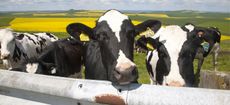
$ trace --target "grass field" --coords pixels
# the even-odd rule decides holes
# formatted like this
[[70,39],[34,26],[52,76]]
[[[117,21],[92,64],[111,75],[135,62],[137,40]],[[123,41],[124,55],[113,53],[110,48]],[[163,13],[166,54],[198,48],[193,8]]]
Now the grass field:
[[[0,27],[10,27],[16,31],[31,32],[50,32],[56,35],[60,38],[69,37],[65,30],[66,27],[69,23],[78,22],[86,24],[91,27],[95,27],[95,22],[97,19],[104,11],[97,10],[93,11],[81,10],[76,11],[44,12],[20,12],[0,13]],[[230,52],[230,15],[226,13],[202,13],[194,11],[169,11],[163,12],[157,11],[159,12],[125,12],[132,19],[134,24],[137,24],[145,20],[149,19],[153,19],[160,20],[163,25],[171,25],[173,24],[178,25],[182,25],[189,22],[194,24],[198,26],[203,26],[207,27],[211,26],[218,27],[223,35],[221,39],[222,40],[221,45],[221,51]],[[149,77],[146,70],[145,63],[145,58],[146,54],[142,53],[134,53],[134,60],[138,67],[139,75],[139,83],[149,83]],[[230,71],[230,65],[229,61],[230,57],[230,54],[219,53],[221,54],[218,58],[219,63],[218,64],[218,70],[223,71]],[[205,60],[204,64],[201,69],[208,70],[213,70],[212,61],[212,56],[209,55]],[[196,60],[194,64],[196,69],[197,62]]]

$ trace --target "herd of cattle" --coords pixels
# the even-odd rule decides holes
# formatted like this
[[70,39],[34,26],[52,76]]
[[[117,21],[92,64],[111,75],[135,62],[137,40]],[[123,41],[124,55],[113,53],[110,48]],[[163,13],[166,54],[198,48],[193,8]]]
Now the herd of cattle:
[[[214,58],[216,59],[220,48],[219,44],[221,35],[218,29],[213,27],[207,28],[203,27],[199,27],[189,23],[182,26],[175,25],[161,26],[161,22],[157,20],[147,20],[137,25],[134,25],[129,17],[116,10],[109,10],[102,15],[96,22],[96,26],[91,28],[84,24],[80,23],[72,23],[67,26],[66,30],[70,36],[70,37],[63,39],[58,39],[55,35],[48,33],[35,33],[31,34],[14,32],[10,29],[0,29],[1,57],[6,68],[15,71],[21,71],[25,72],[68,77],[73,74],[77,73],[81,74],[82,65],[85,65],[85,78],[87,79],[108,80],[116,84],[122,84],[137,83],[138,75],[138,70],[136,65],[133,61],[134,57],[134,44],[137,43],[137,45],[147,51],[146,64],[147,72],[149,73],[152,84],[171,86],[186,86],[191,87],[196,86],[195,80],[195,76],[199,74],[200,69],[204,59],[213,49],[214,53]],[[149,28],[154,32],[154,36],[148,37],[142,36],[136,41],[135,37]],[[198,66],[198,70],[197,74],[194,74],[193,62],[195,58],[199,58]],[[80,41],[80,36],[82,33],[87,34],[90,40],[86,42]],[[150,50],[147,46],[148,43],[156,50]]]

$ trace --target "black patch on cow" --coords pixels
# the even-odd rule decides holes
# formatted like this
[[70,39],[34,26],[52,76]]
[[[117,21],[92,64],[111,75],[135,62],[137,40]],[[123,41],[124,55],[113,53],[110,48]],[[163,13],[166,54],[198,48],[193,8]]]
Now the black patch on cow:
[[28,58],[27,54],[23,52],[22,54],[24,58],[28,59]]
[[50,33],[46,33],[46,35],[50,37],[51,38],[57,39]]
[[169,55],[167,50],[164,45],[160,42],[158,46],[160,47],[157,48],[159,60],[157,61],[156,68],[156,81],[160,84],[162,84],[163,80],[163,76],[167,76],[168,75],[170,71],[171,63],[170,59],[171,59]]
[[30,36],[26,35],[25,35],[28,39],[32,41],[35,45],[37,44]]
[[24,34],[20,34],[16,36],[17,41],[18,40],[22,40],[23,39],[25,35]]
[[13,60],[16,62],[21,59],[21,55],[22,53],[18,46],[15,44],[15,47],[13,55]]
[[[118,58],[118,54],[119,48],[118,41],[116,37],[114,31],[113,33],[106,21],[101,21],[103,22],[98,23],[94,30],[95,30],[95,36],[99,43],[98,43],[100,46],[100,50],[102,57],[102,61],[105,66],[105,68],[106,68],[108,72],[112,72],[113,71],[115,67],[116,59]],[[113,67],[110,65],[114,65]],[[111,74],[113,73],[108,73]]]
[[[85,52],[84,55],[83,60],[84,58],[85,67],[86,71],[85,69],[85,78],[88,79],[92,79],[107,80],[110,78],[108,77],[112,74],[108,74],[108,72],[105,68],[103,62],[102,64],[102,60],[99,42],[94,40],[91,40],[91,41],[85,44],[84,51]],[[98,63],[95,63],[96,62]]]
[[[39,52],[41,53],[44,47],[45,45],[46,47],[46,39],[45,39],[41,37],[40,36],[41,40],[39,40],[40,50]],[[36,48],[36,50],[37,50],[37,49]]]
[[129,58],[132,62],[133,60],[133,56],[134,52],[133,54],[134,44],[134,39],[136,35],[134,26],[131,21],[132,20],[126,20],[128,19],[124,20],[121,26],[120,37],[119,49],[121,49],[128,59]]
[[39,49],[40,48],[36,48],[37,55],[38,54],[40,54],[41,53]]
[[28,58],[27,54],[20,50],[20,49],[15,43],[15,47],[13,55],[13,59],[16,63],[17,62],[21,60],[21,56],[22,56],[26,59],[28,59]]

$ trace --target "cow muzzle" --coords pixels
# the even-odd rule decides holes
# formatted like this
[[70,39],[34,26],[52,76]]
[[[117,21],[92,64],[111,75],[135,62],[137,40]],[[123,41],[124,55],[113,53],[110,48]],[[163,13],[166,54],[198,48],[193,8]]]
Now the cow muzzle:
[[115,71],[115,77],[118,81],[118,83],[122,85],[131,83],[132,82],[137,81],[138,75],[136,65],[133,63],[125,62],[127,63],[122,63],[116,66]]

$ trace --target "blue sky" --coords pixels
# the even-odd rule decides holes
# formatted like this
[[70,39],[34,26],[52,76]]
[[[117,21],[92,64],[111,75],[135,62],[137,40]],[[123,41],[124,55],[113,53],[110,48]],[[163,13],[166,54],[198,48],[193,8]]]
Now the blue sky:
[[226,12],[230,12],[230,0],[0,0],[0,11],[24,11],[31,10],[29,11],[38,10],[64,10],[75,9],[104,10],[110,9],[127,10],[151,10],[156,11],[161,10],[165,11],[166,10],[191,10],[206,11],[210,11],[217,12],[215,11]]

